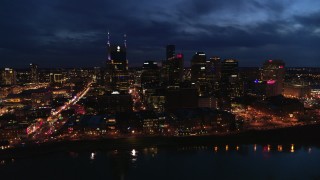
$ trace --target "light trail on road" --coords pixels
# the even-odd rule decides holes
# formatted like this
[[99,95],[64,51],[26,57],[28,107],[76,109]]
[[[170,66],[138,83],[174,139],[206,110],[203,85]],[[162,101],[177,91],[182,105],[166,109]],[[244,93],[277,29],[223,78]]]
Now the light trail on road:
[[[81,99],[89,92],[92,82],[89,82],[84,90],[80,92],[75,96],[68,102],[64,105],[58,108],[58,110],[51,113],[51,115],[43,122],[37,122],[31,125],[27,128],[27,133],[31,139],[35,140],[37,139],[41,139],[45,137],[49,136],[56,131],[57,131],[57,123],[59,119],[58,117],[60,116],[61,112],[67,109],[71,106],[75,104]],[[60,128],[64,123],[59,125]]]

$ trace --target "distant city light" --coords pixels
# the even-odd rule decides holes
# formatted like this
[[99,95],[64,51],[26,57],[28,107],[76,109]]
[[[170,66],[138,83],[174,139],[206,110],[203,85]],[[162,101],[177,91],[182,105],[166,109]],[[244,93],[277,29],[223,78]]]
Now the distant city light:
[[96,155],[93,151],[90,156],[90,159],[93,160],[95,159],[95,155]]
[[272,85],[276,83],[276,80],[268,80],[267,83],[268,85]]
[[114,91],[110,94],[120,94],[119,91]]
[[178,58],[182,58],[184,56],[181,54],[177,54],[176,58],[177,57]]

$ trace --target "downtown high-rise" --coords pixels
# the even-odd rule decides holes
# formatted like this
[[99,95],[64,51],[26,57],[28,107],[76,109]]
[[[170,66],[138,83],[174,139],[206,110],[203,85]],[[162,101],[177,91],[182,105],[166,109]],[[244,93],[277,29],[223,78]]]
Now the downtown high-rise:
[[281,60],[268,60],[264,62],[262,69],[261,76],[261,80],[265,82],[266,82],[266,97],[280,95],[283,93],[284,84],[285,68],[285,63]]
[[106,72],[105,76],[107,89],[113,91],[115,91],[128,92],[129,82],[128,83],[129,77],[128,69],[127,50],[126,41],[125,39],[124,44],[111,44],[109,38],[109,32],[108,35],[107,52],[108,58],[106,64]]

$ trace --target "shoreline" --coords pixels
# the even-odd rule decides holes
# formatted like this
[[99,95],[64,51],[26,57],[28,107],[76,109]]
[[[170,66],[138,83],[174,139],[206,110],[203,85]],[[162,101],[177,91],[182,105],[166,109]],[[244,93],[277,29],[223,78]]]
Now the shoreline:
[[136,148],[152,147],[165,148],[191,146],[208,146],[230,144],[242,145],[255,144],[289,144],[312,145],[320,145],[320,124],[315,124],[313,125],[309,125],[267,130],[250,130],[233,134],[219,135],[196,136],[168,137],[161,136],[149,137],[110,138],[106,138],[102,139],[69,141],[51,142],[40,144],[28,144],[24,147],[20,147],[4,150],[0,150],[0,159],[16,158],[20,158],[47,154],[59,152],[74,151],[86,151],[109,150],[113,150],[117,149],[124,150]]

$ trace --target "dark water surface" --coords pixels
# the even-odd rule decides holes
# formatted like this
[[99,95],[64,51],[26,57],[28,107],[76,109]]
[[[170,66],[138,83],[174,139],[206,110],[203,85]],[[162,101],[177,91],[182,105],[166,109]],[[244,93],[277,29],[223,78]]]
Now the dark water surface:
[[29,157],[6,159],[0,160],[0,179],[173,179],[177,180],[184,179],[320,179],[320,150],[319,146],[303,146],[289,144],[285,145],[235,145],[203,146],[193,146],[174,148],[165,148],[149,147],[137,149],[96,151],[87,152],[83,151],[75,152],[59,152]]

